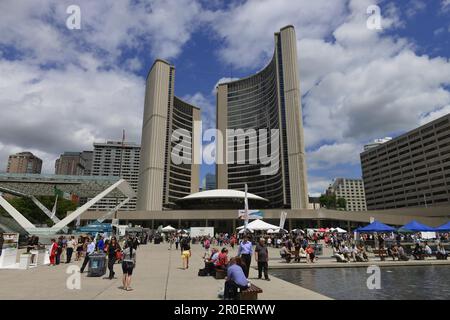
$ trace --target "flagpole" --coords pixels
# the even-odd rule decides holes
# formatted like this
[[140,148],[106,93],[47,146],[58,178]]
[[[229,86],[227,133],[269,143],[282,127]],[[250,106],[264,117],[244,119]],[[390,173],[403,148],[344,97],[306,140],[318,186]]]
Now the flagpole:
[[[121,146],[120,160],[119,169],[119,179],[123,178],[122,177],[122,168],[123,154],[125,138],[125,129],[123,129],[122,143]],[[114,219],[117,219],[117,211],[115,211],[114,215]],[[118,206],[119,200],[117,196],[116,199],[116,206]]]
[[248,199],[247,195],[248,187],[246,183],[245,185],[245,196],[244,200],[245,208],[244,207],[245,212],[244,215],[245,213],[244,219],[245,217],[245,225],[244,229],[247,230],[248,223],[249,219],[248,210]]

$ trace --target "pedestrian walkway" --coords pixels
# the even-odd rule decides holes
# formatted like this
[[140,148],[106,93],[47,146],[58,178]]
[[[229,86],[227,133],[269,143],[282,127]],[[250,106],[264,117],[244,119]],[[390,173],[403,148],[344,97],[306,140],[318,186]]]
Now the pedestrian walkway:
[[[218,299],[217,293],[224,284],[224,280],[217,280],[212,277],[199,277],[197,273],[199,269],[205,267],[202,258],[204,251],[200,245],[192,245],[192,255],[189,269],[183,271],[180,251],[175,249],[169,250],[167,244],[149,244],[138,248],[137,265],[134,271],[131,285],[134,290],[129,292],[119,289],[121,285],[122,270],[119,264],[115,264],[116,279],[110,280],[101,278],[88,278],[85,273],[81,275],[81,290],[69,290],[66,286],[66,282],[70,275],[65,273],[69,265],[63,264],[54,267],[42,266],[27,270],[0,270],[0,299],[126,299],[213,300]],[[274,277],[271,282],[256,279],[257,271],[252,268],[250,272],[250,281],[264,290],[258,297],[263,300],[314,299],[328,299],[327,297]],[[236,255],[236,249],[230,249],[230,256]],[[81,266],[81,261],[76,263]]]

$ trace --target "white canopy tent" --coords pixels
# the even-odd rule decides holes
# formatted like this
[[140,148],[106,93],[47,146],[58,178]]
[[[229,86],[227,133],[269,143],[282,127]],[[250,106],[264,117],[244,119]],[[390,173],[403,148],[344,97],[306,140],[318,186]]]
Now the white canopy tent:
[[[265,222],[261,220],[257,219],[249,223],[248,222],[247,229],[254,231],[262,231],[275,230],[280,229],[279,226],[276,226]],[[246,228],[243,226],[239,227],[236,229],[240,230]]]
[[331,228],[330,230],[331,232],[342,233],[347,233],[347,231],[341,228],[337,227],[338,228]]
[[162,228],[161,231],[164,232],[175,232],[176,230],[176,228],[175,228],[170,225],[167,226]]

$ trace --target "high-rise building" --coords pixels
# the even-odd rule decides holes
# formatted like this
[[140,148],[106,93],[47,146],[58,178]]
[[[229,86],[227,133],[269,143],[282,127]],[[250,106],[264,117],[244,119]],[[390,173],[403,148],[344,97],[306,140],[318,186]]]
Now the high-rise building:
[[[141,147],[137,144],[126,142],[122,143],[121,141],[108,141],[105,143],[94,143],[92,170],[92,176],[116,176],[125,179],[135,191],[137,191],[139,170],[140,156]],[[125,198],[107,197],[97,203],[93,209],[102,210],[109,210],[113,208]],[[136,206],[136,199],[132,199],[129,203],[123,206],[120,210],[135,210]]]
[[94,154],[93,151],[82,151],[81,154],[81,156],[84,160],[85,167],[85,171],[84,175],[90,175],[92,174],[93,158]]
[[216,177],[214,174],[208,173],[205,176],[205,183],[204,190],[212,190],[216,189]]
[[364,184],[362,179],[337,178],[334,182],[329,188],[326,193],[330,195],[331,194],[336,196],[336,199],[343,198],[346,202],[346,206],[345,210],[350,211],[366,211],[367,209],[365,197]]
[[378,146],[364,151],[360,156],[368,210],[377,210],[410,207],[439,206],[446,206],[450,204],[450,114],[444,116]]
[[7,173],[12,173],[27,174],[25,173],[34,174],[40,174],[42,167],[42,160],[34,155],[30,152],[20,152],[9,156],[7,168]]
[[[217,148],[218,162],[216,168],[217,188],[243,190],[247,183],[249,192],[268,199],[272,208],[283,208],[302,209],[308,207],[308,197],[301,101],[297,57],[297,42],[294,26],[288,26],[275,33],[275,47],[273,57],[269,64],[261,71],[256,74],[243,79],[218,85],[217,92],[217,127],[227,141]],[[236,154],[237,146],[239,142],[245,143],[245,153],[249,155],[257,148],[257,141],[248,135],[252,129],[256,130],[267,129],[269,136],[259,136],[259,146],[266,141],[271,140],[271,129],[278,129],[277,145],[268,144],[276,156],[278,170],[274,170],[268,174],[262,174],[261,169],[268,166],[262,163],[260,153],[256,162],[248,156],[245,163],[234,162],[230,163],[229,158],[237,159]],[[225,133],[227,129],[244,130],[244,132],[235,131],[234,138]],[[219,164],[222,157],[223,163]]]
[[[83,152],[65,152],[56,160],[55,165],[55,174],[60,175],[90,175],[92,163],[92,152],[85,151]],[[90,159],[88,158],[90,154]]]
[[365,145],[364,146],[364,151],[368,150],[372,148],[377,147],[382,144],[386,142],[390,141],[393,139],[390,137],[384,137],[386,138],[376,139],[372,142]]
[[[200,109],[174,96],[175,72],[175,67],[164,60],[157,59],[147,75],[141,146],[141,161],[139,173],[138,203],[137,209],[148,211],[160,210],[173,207],[176,200],[199,190],[199,165],[194,163],[194,150],[201,142],[194,134],[194,122],[201,120]],[[172,160],[172,153],[173,147],[180,143],[184,146],[181,164]],[[179,131],[180,129],[184,131],[182,141],[172,135],[175,130]],[[199,159],[195,163],[200,163]]]

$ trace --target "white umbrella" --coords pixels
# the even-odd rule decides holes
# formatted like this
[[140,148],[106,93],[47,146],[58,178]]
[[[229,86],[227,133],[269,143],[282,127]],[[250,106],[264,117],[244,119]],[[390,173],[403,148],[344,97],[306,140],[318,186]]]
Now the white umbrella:
[[176,231],[176,229],[170,225],[167,226],[161,229],[162,232],[172,232]]
[[297,233],[297,232],[306,233],[301,229],[293,229],[292,232]]
[[330,229],[333,231],[331,232],[343,233],[347,233],[347,231],[341,228],[337,227],[337,228]]

